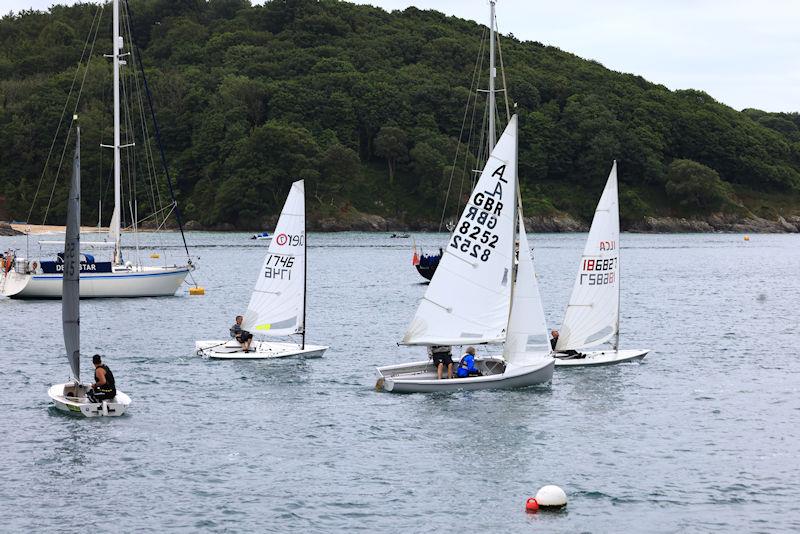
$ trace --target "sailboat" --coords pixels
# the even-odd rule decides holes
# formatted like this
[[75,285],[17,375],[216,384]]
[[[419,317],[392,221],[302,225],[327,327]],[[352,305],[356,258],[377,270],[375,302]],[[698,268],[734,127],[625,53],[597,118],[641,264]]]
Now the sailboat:
[[80,261],[80,128],[77,127],[73,171],[67,209],[67,221],[63,255],[64,271],[62,289],[62,319],[64,340],[73,380],[69,382],[51,386],[47,392],[59,410],[90,417],[107,416],[119,416],[124,414],[131,401],[127,395],[118,390],[115,397],[109,401],[93,402],[86,395],[88,387],[80,382],[80,312],[79,285],[81,276]]
[[254,340],[248,352],[244,352],[240,343],[234,339],[226,340],[205,340],[196,342],[196,351],[198,355],[221,359],[263,359],[296,356],[307,358],[320,358],[328,347],[306,344],[306,245],[304,180],[293,183],[275,229],[274,236],[270,244],[242,323],[242,328],[257,336],[272,337],[284,337],[296,334],[301,334],[301,343]]
[[[649,351],[645,349],[619,350],[620,277],[619,252],[619,217],[617,171],[617,162],[614,161],[606,184],[595,213],[562,325],[556,345],[556,366],[577,366],[604,365],[643,359]],[[585,348],[597,347],[607,343],[612,344],[610,349],[584,351]]]
[[[496,81],[498,70],[496,66],[496,49],[499,53],[499,44],[495,8],[496,0],[489,0],[490,10],[488,29],[489,58],[488,81],[488,89],[479,89],[477,83],[479,76],[472,75],[476,85],[470,87],[470,91],[475,90],[475,95],[486,92],[487,100],[485,121],[486,129],[480,136],[481,142],[476,151],[478,154],[477,161],[481,162],[493,150],[496,143],[497,127],[496,121],[497,105],[497,92],[502,92],[506,95],[505,78],[501,67],[500,71],[504,88],[496,89]],[[420,275],[427,280],[431,280],[443,255],[441,247],[437,253],[427,254],[421,249],[419,254],[415,243],[413,248],[412,259],[412,264]],[[454,164],[444,201],[442,216],[439,227],[440,233],[445,227],[451,235],[456,227],[452,219],[445,223],[445,214],[448,210],[448,201],[456,166]],[[470,94],[467,102],[463,121],[466,121],[471,104],[477,105],[477,98]],[[473,169],[471,183],[474,188],[474,178],[479,172],[479,165],[477,169]],[[508,101],[506,96],[506,118],[510,117]],[[479,58],[484,52],[483,43],[481,43]],[[471,142],[467,141],[467,153]],[[467,122],[462,122],[463,131]],[[480,68],[476,63],[476,74]],[[455,159],[459,158],[457,149]],[[502,68],[502,54],[500,54],[501,64]]]
[[433,363],[428,360],[376,368],[379,374],[377,388],[402,393],[450,391],[465,389],[503,389],[524,387],[549,381],[552,377],[554,366],[545,319],[522,216],[517,173],[517,116],[514,115],[490,155],[431,281],[401,344],[416,346],[444,346],[504,343],[502,355],[475,358],[481,375],[458,378],[438,379]]
[[[127,63],[123,58],[131,52],[123,52],[124,42],[120,30],[120,17],[119,0],[113,0],[113,35],[112,39],[113,81],[114,102],[113,107],[114,134],[113,145],[102,145],[113,150],[114,186],[114,207],[109,232],[112,242],[95,242],[90,244],[98,247],[113,246],[113,261],[96,261],[92,255],[86,254],[81,258],[79,267],[81,271],[80,298],[107,297],[145,297],[174,295],[194,267],[190,260],[184,265],[145,266],[131,263],[123,258],[121,242],[121,150],[134,145],[121,143],[120,110],[120,68]],[[0,278],[0,294],[16,299],[60,299],[63,273],[66,266],[61,256],[52,260],[42,260],[27,258],[18,258],[13,269]],[[43,240],[39,245],[51,243]]]

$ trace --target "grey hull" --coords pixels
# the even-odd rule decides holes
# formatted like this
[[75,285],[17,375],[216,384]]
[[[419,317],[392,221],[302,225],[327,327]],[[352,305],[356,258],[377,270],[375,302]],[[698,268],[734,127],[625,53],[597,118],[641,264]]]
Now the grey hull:
[[463,390],[501,389],[512,389],[523,388],[548,382],[552,379],[555,362],[552,358],[539,365],[533,365],[522,368],[508,369],[504,373],[475,377],[445,379],[441,380],[437,379],[429,373],[411,375],[411,376],[391,371],[399,371],[398,366],[377,369],[381,375],[378,386],[386,391],[396,393],[422,393],[449,392]]

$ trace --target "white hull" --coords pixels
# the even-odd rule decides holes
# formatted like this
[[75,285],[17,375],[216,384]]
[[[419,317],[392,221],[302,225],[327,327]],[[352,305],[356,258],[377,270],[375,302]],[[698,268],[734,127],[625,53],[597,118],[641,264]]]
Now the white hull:
[[575,357],[561,358],[557,357],[555,363],[556,367],[577,367],[590,366],[609,365],[642,360],[648,354],[649,350],[634,349],[617,351],[612,350],[596,351],[583,351],[585,358],[573,358]]
[[69,396],[65,395],[65,386],[74,391],[76,389],[74,383],[52,385],[48,390],[48,394],[53,401],[57,409],[76,415],[81,415],[87,417],[111,417],[120,416],[124,414],[131,402],[131,399],[121,391],[117,391],[116,395],[112,400],[99,403],[93,403],[85,396],[86,386],[83,385],[77,386],[78,396]]
[[[172,296],[182,284],[190,271],[190,267],[184,266],[167,267],[116,268],[110,273],[80,273],[80,298],[110,298]],[[62,274],[20,274],[13,270],[0,278],[0,294],[11,298],[24,299],[60,299],[62,290]]]
[[270,359],[291,357],[310,358],[320,358],[329,347],[306,344],[304,348],[298,344],[290,343],[259,341],[253,341],[249,352],[245,353],[241,348],[241,344],[234,340],[205,340],[196,342],[196,353],[201,356],[205,356],[215,359]]
[[[395,393],[417,393],[446,392],[462,390],[499,389],[516,389],[549,382],[552,378],[555,360],[548,357],[524,366],[508,366],[501,357],[476,358],[476,365],[483,375],[463,378],[438,379],[436,369],[431,361],[428,360],[376,368],[380,376],[375,388]],[[458,363],[454,362],[454,373]]]

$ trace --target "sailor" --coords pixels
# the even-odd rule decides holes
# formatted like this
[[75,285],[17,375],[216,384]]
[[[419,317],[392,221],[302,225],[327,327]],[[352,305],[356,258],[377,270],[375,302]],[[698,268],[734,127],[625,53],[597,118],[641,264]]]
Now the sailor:
[[[580,353],[577,351],[571,349],[565,350],[557,351],[556,357],[568,359],[572,359],[585,358],[585,354]],[[552,350],[556,352],[556,346],[559,338],[559,334],[558,330],[551,330],[551,339],[550,341]]]
[[433,345],[428,347],[429,356],[433,359],[434,366],[437,368],[437,376],[441,381],[445,365],[447,365],[447,379],[452,378],[453,374],[452,368],[453,366],[451,350],[451,346],[441,346]]
[[559,331],[554,329],[551,332],[551,338],[550,342],[552,351],[553,350],[555,350],[558,341],[559,335]]
[[115,380],[112,372],[108,366],[102,363],[100,354],[95,354],[92,359],[93,364],[95,368],[95,383],[91,384],[91,388],[86,394],[92,402],[100,403],[104,400],[112,400],[116,395]]
[[462,378],[470,376],[480,376],[481,374],[475,363],[475,355],[476,353],[475,348],[470,346],[466,350],[460,361],[459,366],[456,371],[457,377]]
[[243,320],[243,316],[239,315],[235,317],[235,324],[230,329],[230,335],[240,343],[244,352],[249,352],[250,345],[253,337],[251,333],[242,329],[241,325]]

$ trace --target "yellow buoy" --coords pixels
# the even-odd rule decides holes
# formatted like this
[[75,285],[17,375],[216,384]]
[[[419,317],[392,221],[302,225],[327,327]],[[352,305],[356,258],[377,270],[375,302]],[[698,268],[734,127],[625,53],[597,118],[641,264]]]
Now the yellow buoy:
[[745,235],[744,237],[744,241],[749,241],[750,239],[749,235]]
[[160,254],[158,253],[151,253],[149,257],[153,259],[157,259],[160,258]]
[[204,295],[205,291],[203,287],[195,286],[197,287],[190,287],[189,290],[189,294],[192,295]]

